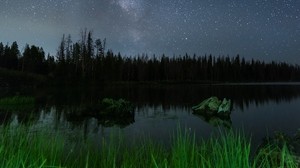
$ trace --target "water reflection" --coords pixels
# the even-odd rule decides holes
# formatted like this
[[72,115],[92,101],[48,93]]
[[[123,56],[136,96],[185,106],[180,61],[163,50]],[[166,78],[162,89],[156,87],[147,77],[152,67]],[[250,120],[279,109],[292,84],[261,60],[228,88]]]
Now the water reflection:
[[[81,89],[54,89],[22,90],[17,92],[22,95],[27,95],[35,97],[37,102],[34,108],[30,113],[27,111],[12,111],[0,110],[0,124],[13,125],[24,124],[30,124],[33,130],[46,129],[50,131],[60,130],[66,132],[66,135],[73,137],[78,134],[83,135],[83,137],[95,137],[95,141],[101,137],[108,136],[111,131],[116,129],[122,131],[127,137],[131,138],[138,137],[144,134],[148,135],[160,141],[165,141],[170,139],[170,135],[178,126],[178,124],[195,132],[197,136],[208,137],[217,127],[241,129],[255,137],[251,140],[258,142],[264,137],[274,131],[282,131],[286,133],[294,133],[300,126],[299,122],[300,86],[296,85],[222,85],[215,86],[209,85],[171,85],[167,86],[156,85],[152,86],[146,85],[118,85],[116,86],[105,86],[97,88]],[[135,109],[133,115],[123,118],[90,115],[84,110],[86,106],[90,106],[105,97],[122,98],[129,100],[135,104]],[[211,96],[216,96],[220,98],[228,98],[233,100],[233,110],[230,116],[226,118],[203,115],[197,116],[192,113],[192,106]],[[3,96],[9,96],[14,95],[16,91],[7,91]]]
[[[49,108],[55,107],[57,113],[65,115],[66,120],[76,125],[80,125],[92,117],[96,119],[99,124],[105,127],[119,126],[123,128],[135,122],[135,114],[124,118],[90,115],[84,108],[88,106],[91,106],[104,97],[121,98],[127,99],[134,103],[136,107],[135,112],[141,114],[141,109],[150,108],[155,108],[156,110],[151,117],[155,118],[178,117],[176,116],[168,116],[169,111],[173,111],[172,108],[177,107],[182,111],[189,113],[191,112],[190,107],[211,96],[216,96],[221,98],[225,97],[233,100],[234,110],[239,111],[245,111],[254,106],[258,107],[272,103],[279,104],[283,102],[290,102],[300,96],[300,85],[223,85],[198,85],[194,84],[186,85],[181,84],[173,85],[143,85],[130,84],[126,85],[108,85],[95,88],[64,88],[62,89],[52,88],[32,90],[28,89],[20,90],[6,90],[2,92],[1,96],[10,96],[16,94],[27,95],[35,97],[37,104],[30,112],[26,109],[14,111],[0,110],[0,124],[5,123],[13,117],[12,114],[17,115],[20,122],[28,123],[35,121],[41,110],[49,111]],[[204,121],[216,125],[223,125],[228,128],[232,123],[230,118],[218,118],[210,116],[198,116]]]
[[164,110],[168,110],[172,106],[189,107],[196,104],[200,101],[212,96],[216,96],[223,99],[225,97],[233,100],[237,107],[241,109],[246,109],[253,103],[258,106],[271,102],[279,103],[284,102],[288,102],[299,97],[300,95],[300,85],[195,85],[180,85],[182,84],[174,85],[136,85],[110,85],[97,88],[81,89],[72,89],[56,90],[58,89],[44,91],[48,96],[47,103],[54,105],[73,105],[94,103],[105,97],[111,97],[116,99],[123,98],[135,103],[136,106],[142,107],[146,105],[153,106],[162,106]]
[[[115,123],[111,125],[102,122],[100,118],[88,117],[83,118],[70,115],[69,108],[57,107],[46,107],[43,109],[32,118],[26,121],[32,131],[46,130],[51,133],[58,130],[63,132],[70,140],[75,141],[78,134],[85,139],[89,137],[99,143],[99,139],[109,137],[111,131],[116,130],[122,131],[126,138],[131,139],[138,138],[145,135],[163,143],[168,144],[173,132],[178,128],[178,124],[195,132],[196,136],[202,138],[209,137],[211,133],[221,128],[231,128],[244,131],[248,135],[252,135],[252,142],[258,146],[267,134],[271,136],[274,131],[282,131],[290,135],[294,133],[300,127],[299,120],[300,115],[299,108],[300,99],[292,101],[279,104],[273,103],[265,104],[258,107],[253,104],[249,104],[249,109],[242,111],[237,109],[233,110],[231,116],[227,118],[218,118],[215,116],[195,116],[190,108],[175,106],[169,106],[167,110],[162,106],[151,106],[147,105],[143,107],[137,107],[135,110],[134,122],[119,125]],[[24,118],[20,113],[10,113],[5,115],[7,125],[16,126],[25,123]],[[286,110],[288,107],[289,111]]]
[[204,121],[215,127],[222,127],[230,129],[232,127],[232,123],[230,115],[226,116],[211,115],[202,113],[203,114],[194,114],[203,120]]
[[134,120],[135,113],[133,112],[127,113],[123,115],[102,115],[96,110],[90,109],[92,108],[82,107],[82,106],[78,108],[79,107],[72,106],[70,107],[66,106],[62,109],[58,109],[58,113],[64,111],[66,118],[67,121],[72,122],[77,124],[81,124],[85,122],[87,120],[91,118],[93,118],[97,120],[98,124],[103,125],[101,126],[108,127],[117,126],[121,128],[123,128],[133,123],[134,123],[135,119]]
[[[60,108],[52,107],[50,108],[46,108],[40,111],[40,113],[36,115],[35,119],[29,122],[25,123],[22,118],[19,117],[20,115],[16,113],[11,113],[11,117],[6,121],[6,125],[12,127],[16,127],[20,125],[26,124],[29,128],[29,132],[31,133],[39,131],[47,131],[47,133],[53,133],[54,136],[58,130],[60,132],[63,132],[67,138],[83,137],[85,139],[91,136],[98,135],[102,137],[109,137],[109,132],[106,127],[101,124],[98,119],[91,117],[79,122],[74,122],[67,119],[66,111],[62,111],[58,110]],[[77,140],[72,140],[75,141]]]

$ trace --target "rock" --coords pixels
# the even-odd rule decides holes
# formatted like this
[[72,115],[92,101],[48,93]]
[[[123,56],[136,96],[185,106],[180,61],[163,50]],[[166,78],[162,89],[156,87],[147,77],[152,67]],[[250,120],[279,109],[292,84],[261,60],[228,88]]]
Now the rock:
[[202,112],[214,114],[226,114],[231,112],[231,100],[227,100],[225,97],[222,102],[221,100],[220,100],[216,97],[211,97],[203,101],[199,104],[195,106],[192,107],[195,113],[202,113]]
[[218,113],[226,113],[231,111],[231,100],[226,100],[228,99],[224,98],[221,104],[218,109]]
[[202,119],[208,123],[214,126],[223,126],[226,128],[231,128],[232,123],[231,120],[230,115],[232,104],[231,105],[231,100],[227,100],[225,97],[222,102],[221,100],[220,100],[216,97],[211,97],[207,99],[206,99],[199,104],[195,106],[192,107],[193,111],[194,114]]

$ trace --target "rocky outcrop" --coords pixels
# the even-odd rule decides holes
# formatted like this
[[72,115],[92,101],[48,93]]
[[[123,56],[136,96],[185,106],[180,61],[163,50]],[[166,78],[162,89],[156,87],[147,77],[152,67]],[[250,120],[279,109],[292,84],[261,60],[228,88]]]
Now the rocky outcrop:
[[227,100],[225,97],[222,101],[220,100],[216,97],[211,97],[203,101],[199,104],[195,106],[192,107],[194,113],[202,113],[217,114],[230,114],[232,106],[231,100]]

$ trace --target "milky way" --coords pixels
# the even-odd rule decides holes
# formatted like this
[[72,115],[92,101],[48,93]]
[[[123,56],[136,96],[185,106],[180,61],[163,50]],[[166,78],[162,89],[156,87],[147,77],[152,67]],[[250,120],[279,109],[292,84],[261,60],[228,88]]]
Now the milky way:
[[268,61],[273,60],[300,64],[300,0],[294,0],[179,0],[54,0],[0,0],[0,41],[10,44],[14,41],[18,41],[21,51],[26,43],[42,46],[46,52],[55,55],[60,40],[63,34],[71,34],[73,42],[79,40],[79,31],[85,28],[93,31],[93,37],[98,38],[107,38],[107,46],[115,52],[120,52],[124,55],[135,55],[144,53],[160,55],[164,53],[171,56],[188,53],[197,55],[212,54],[216,56],[223,55],[235,56],[239,54],[247,59],[255,58]]

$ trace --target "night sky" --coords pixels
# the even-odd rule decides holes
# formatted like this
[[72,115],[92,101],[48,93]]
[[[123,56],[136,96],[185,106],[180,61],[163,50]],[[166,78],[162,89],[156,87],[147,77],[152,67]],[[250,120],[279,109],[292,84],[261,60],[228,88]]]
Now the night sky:
[[32,44],[43,47],[46,53],[55,54],[63,34],[71,34],[73,42],[79,41],[80,31],[85,28],[93,31],[93,38],[107,38],[107,47],[115,52],[120,52],[124,55],[135,55],[143,53],[160,55],[164,53],[170,56],[188,53],[197,55],[212,54],[216,56],[223,55],[235,56],[239,54],[247,59],[255,58],[267,61],[274,60],[300,64],[300,0],[295,0],[0,0],[0,41],[9,44],[17,40],[21,53],[26,43]]

